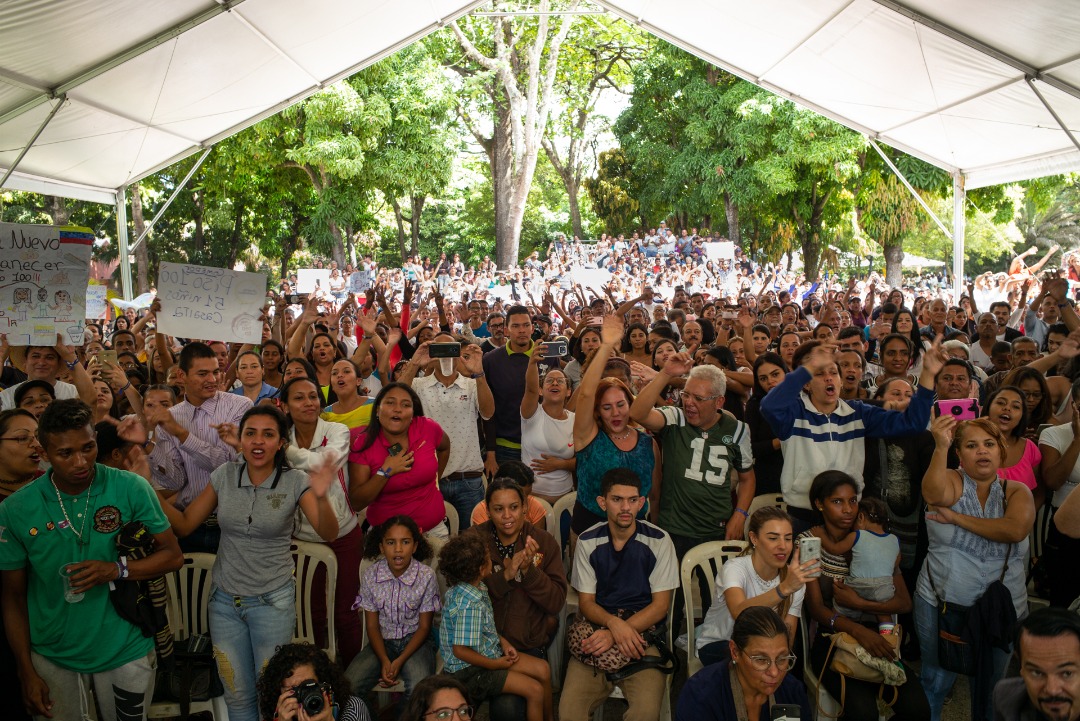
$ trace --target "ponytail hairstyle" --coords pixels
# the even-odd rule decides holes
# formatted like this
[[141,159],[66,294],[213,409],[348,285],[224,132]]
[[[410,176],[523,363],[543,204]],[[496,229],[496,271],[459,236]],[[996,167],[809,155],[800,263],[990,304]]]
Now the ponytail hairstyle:
[[[782,508],[778,506],[763,506],[753,513],[748,521],[747,535],[752,534],[756,537],[760,535],[761,529],[768,521],[779,521],[787,524],[789,529],[793,529],[792,517]],[[782,617],[787,615],[792,603],[794,593],[785,598],[775,607]],[[779,582],[783,582],[787,577],[790,567],[786,564],[779,569]],[[756,545],[749,545],[740,556],[752,555],[756,549]]]
[[784,623],[783,617],[771,608],[762,606],[750,606],[742,611],[735,620],[731,634],[731,642],[741,650],[747,646],[752,637],[774,638],[781,635],[790,648],[787,636],[787,629]]

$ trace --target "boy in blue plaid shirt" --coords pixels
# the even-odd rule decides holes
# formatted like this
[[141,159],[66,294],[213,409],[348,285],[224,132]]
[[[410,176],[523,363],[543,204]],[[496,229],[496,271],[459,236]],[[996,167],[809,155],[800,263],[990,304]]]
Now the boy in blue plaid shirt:
[[445,577],[449,587],[445,596],[439,638],[440,653],[444,662],[444,671],[463,684],[476,704],[502,693],[518,695],[526,700],[528,721],[553,721],[553,708],[549,666],[545,660],[519,653],[496,629],[490,597],[481,579],[492,572],[491,561],[483,538],[472,531],[450,538],[439,554],[439,570]]

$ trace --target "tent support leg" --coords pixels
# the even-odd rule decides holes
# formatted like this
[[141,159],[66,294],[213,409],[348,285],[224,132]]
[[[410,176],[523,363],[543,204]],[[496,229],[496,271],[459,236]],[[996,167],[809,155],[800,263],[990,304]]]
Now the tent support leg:
[[954,206],[953,229],[953,301],[958,304],[960,296],[964,288],[964,262],[965,216],[966,197],[965,178],[962,172],[955,172],[953,176],[953,196]]
[[18,166],[24,157],[51,121],[66,102],[66,96],[60,96],[52,109],[12,163],[0,179],[0,187],[3,187],[5,183]]
[[203,153],[195,163],[164,204],[155,215],[152,220],[148,223],[143,231],[130,247],[128,252],[134,252],[143,241],[154,226],[167,210],[178,195],[186,186],[195,173],[211,152],[214,146],[211,146],[205,149]]
[[134,297],[132,285],[132,278],[127,220],[126,195],[127,186],[121,186],[116,193],[116,211],[118,244],[121,273],[122,290],[124,299],[129,301]]

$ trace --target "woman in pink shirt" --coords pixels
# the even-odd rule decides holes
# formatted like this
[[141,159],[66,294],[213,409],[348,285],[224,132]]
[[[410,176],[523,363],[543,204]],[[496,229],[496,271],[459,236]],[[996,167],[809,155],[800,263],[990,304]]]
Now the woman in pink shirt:
[[1028,414],[1024,392],[1014,386],[1004,386],[990,395],[983,413],[999,427],[1006,439],[1006,458],[998,470],[998,476],[1003,479],[1018,481],[1027,486],[1035,497],[1035,508],[1041,505],[1045,492],[1039,482],[1041,453],[1037,445],[1023,436],[1028,424]]
[[374,401],[370,424],[363,435],[355,436],[349,459],[350,497],[354,510],[367,509],[367,521],[375,527],[394,515],[406,515],[414,519],[424,533],[437,538],[448,538],[443,501],[437,482],[448,460],[450,440],[439,424],[423,415],[422,403],[410,386],[392,382],[381,390]]

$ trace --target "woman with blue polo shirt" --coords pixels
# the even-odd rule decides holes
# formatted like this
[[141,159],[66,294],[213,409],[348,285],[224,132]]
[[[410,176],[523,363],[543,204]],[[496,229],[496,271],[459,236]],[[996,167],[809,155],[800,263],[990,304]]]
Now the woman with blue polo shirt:
[[278,397],[278,389],[264,381],[264,369],[261,356],[253,350],[248,350],[240,354],[236,360],[236,377],[242,385],[231,390],[233,394],[246,396],[256,405],[267,399],[273,399]]

